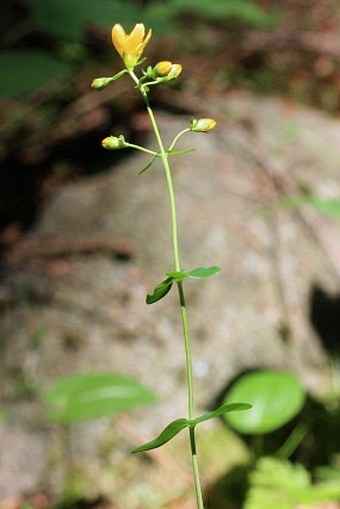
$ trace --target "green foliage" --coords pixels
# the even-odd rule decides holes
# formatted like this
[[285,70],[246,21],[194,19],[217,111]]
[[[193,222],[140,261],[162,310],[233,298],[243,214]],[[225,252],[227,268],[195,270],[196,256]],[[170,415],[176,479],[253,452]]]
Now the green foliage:
[[184,418],[180,418],[175,420],[168,424],[160,434],[153,440],[134,449],[131,453],[138,453],[143,452],[157,448],[161,447],[163,445],[168,442],[178,434],[182,430],[189,427],[189,421]]
[[177,419],[168,424],[160,434],[160,435],[153,440],[140,446],[132,451],[132,453],[136,453],[143,452],[157,448],[168,442],[178,434],[182,430],[186,428],[193,428],[198,424],[216,417],[232,412],[236,412],[250,409],[251,405],[244,403],[233,403],[223,405],[215,410],[202,415],[194,419],[190,420],[183,418]]
[[326,481],[313,485],[311,481],[311,476],[305,468],[301,465],[294,465],[290,462],[268,457],[259,460],[254,471],[249,475],[250,487],[246,499],[244,509],[294,509],[298,506],[308,507],[316,503],[329,501],[340,500],[340,486],[339,479],[330,481]]
[[277,12],[267,11],[258,7],[255,3],[250,0],[230,0],[227,2],[224,0],[201,0],[198,2],[195,0],[171,0],[164,2],[160,1],[151,2],[145,12],[143,19],[147,24],[155,27],[160,34],[173,32],[179,18],[187,19],[187,16],[195,17],[207,22],[221,22],[231,19],[238,20],[249,25],[263,28],[275,25],[279,20]]
[[287,197],[283,198],[272,204],[264,207],[260,209],[260,214],[268,214],[278,209],[296,209],[305,206],[310,206],[319,212],[323,213],[338,219],[340,218],[340,199],[323,199],[313,196],[309,196],[293,197],[295,198]]
[[[141,18],[141,10],[132,1],[114,0],[56,0],[52,1],[38,0],[25,0],[30,16],[23,26],[9,27],[4,37],[4,43],[6,47],[6,40],[12,40],[17,43],[18,39],[17,33],[21,32],[25,35],[36,33],[46,34],[54,43],[54,49],[49,53],[39,48],[35,50],[22,50],[10,48],[0,56],[0,74],[2,78],[0,85],[0,98],[18,98],[35,91],[60,78],[66,78],[76,70],[74,64],[84,57],[84,39],[86,27],[95,26],[108,30],[115,22],[121,22],[132,26]],[[74,54],[70,54],[70,44],[77,44],[78,49]],[[75,52],[71,48],[71,53]]]
[[32,20],[36,27],[43,30],[57,38],[82,41],[86,27],[95,25],[107,29],[111,28],[113,24],[119,22],[131,26],[140,20],[141,12],[136,4],[128,0],[56,0],[52,1],[40,0],[26,0],[27,5],[31,8]]
[[212,266],[207,268],[199,267],[190,271],[182,271],[178,272],[174,271],[167,273],[168,278],[164,280],[156,286],[152,294],[148,294],[146,298],[146,303],[151,304],[156,302],[165,297],[170,290],[174,282],[179,283],[187,278],[198,279],[204,279],[216,274],[222,270],[216,266]]
[[69,375],[60,379],[53,385],[43,392],[43,400],[49,408],[47,412],[47,418],[53,421],[63,423],[68,423],[93,419],[103,416],[111,415],[134,408],[139,405],[155,403],[155,395],[135,380],[118,374],[110,373],[80,373]]
[[237,401],[246,401],[252,404],[252,409],[243,414],[233,414],[225,416],[226,421],[232,428],[241,433],[248,434],[262,434],[271,432],[279,428],[288,422],[299,413],[303,406],[305,399],[305,392],[297,376],[293,373],[267,370],[262,370],[250,373],[241,377],[231,388],[228,392],[224,400],[225,403],[231,403]]
[[152,304],[158,301],[167,295],[171,288],[173,283],[173,278],[169,277],[157,285],[154,290],[152,294],[148,294],[146,298],[146,303],[148,304]]
[[7,416],[6,412],[1,409],[0,410],[0,423],[2,422],[6,422],[7,418]]
[[20,97],[37,89],[57,79],[71,75],[72,67],[69,63],[64,62],[45,52],[36,50],[20,50],[15,51],[3,52],[0,56],[0,73],[1,77],[0,84],[0,98],[11,98]]
[[[52,1],[40,0],[24,0],[30,17],[21,25],[13,27],[9,25],[3,40],[7,50],[0,58],[0,74],[2,78],[0,86],[0,98],[19,98],[44,86],[51,81],[61,78],[67,78],[75,69],[73,64],[85,57],[84,35],[87,28],[95,26],[108,31],[114,23],[121,23],[129,30],[136,22],[143,22],[149,26],[153,26],[159,35],[181,33],[178,29],[178,18],[184,19],[188,13],[207,22],[214,22],[234,18],[255,26],[266,26],[273,23],[275,16],[258,7],[250,0],[235,0],[228,2],[221,0],[170,0],[166,2],[150,2],[144,9],[131,0],[56,0]],[[54,50],[49,54],[39,48],[34,51],[25,51],[14,49],[6,44],[6,40],[18,43],[19,34],[26,35],[39,32],[47,35],[54,43]],[[76,52],[70,44],[77,45]]]

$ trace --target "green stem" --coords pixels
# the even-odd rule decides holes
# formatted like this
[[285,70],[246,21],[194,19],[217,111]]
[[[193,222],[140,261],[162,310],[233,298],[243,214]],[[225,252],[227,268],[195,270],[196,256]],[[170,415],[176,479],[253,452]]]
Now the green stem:
[[151,155],[157,156],[157,152],[150,150],[138,145],[130,143],[127,143],[127,145],[129,148],[133,148]]
[[[168,154],[164,147],[158,125],[148,99],[147,90],[140,82],[133,70],[129,70],[129,74],[139,89],[143,97],[151,123],[159,148],[159,156],[162,162],[164,168],[168,191],[171,215],[174,271],[180,272],[181,268],[179,250],[176,203],[171,171],[168,159]],[[194,419],[194,397],[193,374],[191,348],[188,317],[183,286],[182,282],[177,283],[179,295],[180,310],[184,341],[188,397],[188,420]],[[195,432],[194,427],[189,428],[192,463],[193,472],[198,509],[204,509],[202,491],[197,458]],[[171,146],[178,140],[177,136]],[[182,134],[187,131],[183,131]]]
[[168,149],[168,151],[171,151],[174,147],[177,142],[181,136],[188,132],[190,132],[190,128],[187,128],[185,129],[176,135],[176,136],[172,142]]
[[197,505],[199,509],[204,509],[203,497],[200,478],[198,462],[196,448],[195,427],[190,427],[189,430],[190,436],[190,440],[192,459],[192,464],[196,495]]

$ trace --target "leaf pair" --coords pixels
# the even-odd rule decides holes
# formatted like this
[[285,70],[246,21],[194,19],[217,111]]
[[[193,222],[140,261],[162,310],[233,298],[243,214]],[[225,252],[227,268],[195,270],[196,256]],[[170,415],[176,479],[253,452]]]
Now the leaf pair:
[[222,415],[230,412],[247,410],[251,408],[251,405],[244,403],[232,403],[223,405],[215,410],[204,414],[194,419],[190,420],[183,418],[177,419],[168,424],[160,434],[160,435],[153,440],[134,449],[131,453],[136,453],[143,452],[157,448],[168,442],[178,434],[182,430],[185,428],[193,428],[198,424],[205,421]]
[[197,279],[204,279],[213,275],[217,274],[221,269],[217,266],[206,267],[208,268],[199,267],[190,271],[178,271],[169,272],[166,274],[168,277],[156,286],[152,294],[148,294],[146,298],[146,304],[152,304],[158,301],[167,295],[171,288],[174,282],[181,283],[184,279],[188,278]]
[[[166,152],[168,156],[172,156],[183,155],[191,152],[195,150],[193,149],[186,149],[184,150],[167,150]],[[138,175],[140,175],[150,169],[150,168],[156,160],[157,159],[161,157],[161,153],[156,153],[156,154],[152,159],[143,169],[139,171]]]

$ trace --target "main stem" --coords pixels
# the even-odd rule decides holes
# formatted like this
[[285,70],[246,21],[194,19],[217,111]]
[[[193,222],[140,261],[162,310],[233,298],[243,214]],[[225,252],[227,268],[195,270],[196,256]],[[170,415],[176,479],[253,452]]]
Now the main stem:
[[[153,111],[150,105],[147,93],[140,84],[139,80],[132,70],[128,72],[137,85],[143,97],[159,148],[159,154],[164,168],[167,185],[171,214],[172,238],[174,270],[180,272],[181,268],[179,252],[177,212],[174,189],[168,158]],[[191,349],[189,327],[188,317],[183,286],[182,282],[177,283],[179,295],[180,310],[184,341],[186,364],[187,385],[188,395],[188,420],[194,420],[194,397],[193,374]],[[202,490],[199,471],[196,448],[195,427],[189,427],[190,444],[191,450],[192,464],[198,509],[204,509]]]

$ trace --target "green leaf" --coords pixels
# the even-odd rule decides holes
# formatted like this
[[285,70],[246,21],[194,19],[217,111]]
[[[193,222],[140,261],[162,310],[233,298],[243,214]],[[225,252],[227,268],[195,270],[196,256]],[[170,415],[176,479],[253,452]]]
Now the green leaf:
[[163,445],[169,441],[174,437],[182,430],[187,427],[189,427],[190,423],[186,418],[180,418],[173,421],[168,425],[165,428],[158,437],[151,441],[134,449],[131,453],[136,453],[143,452],[157,448]]
[[250,487],[246,498],[245,509],[293,509],[302,503],[303,494],[312,489],[309,473],[300,465],[294,465],[287,461],[283,461],[275,458],[265,457],[259,460],[254,471],[250,474]]
[[188,272],[186,272],[186,275],[191,278],[198,279],[203,279],[211,276],[216,274],[222,270],[217,266],[212,266],[207,268],[199,267]]
[[143,169],[139,171],[138,175],[140,175],[147,171],[153,164],[158,157],[158,154],[153,157],[153,158],[147,165],[143,167]]
[[146,303],[148,304],[152,304],[158,301],[164,297],[170,290],[172,286],[173,282],[173,278],[169,277],[156,286],[153,293],[152,294],[148,294],[146,298]]
[[333,481],[319,482],[313,483],[310,473],[301,465],[292,463],[275,458],[269,457],[263,457],[257,462],[256,467],[250,475],[249,479],[250,483],[250,487],[245,502],[244,509],[295,509],[299,507],[303,508],[321,506],[323,502],[340,501],[340,489],[339,478]]
[[73,67],[53,57],[44,51],[25,50],[4,52],[0,55],[0,98],[15,98],[23,96],[36,90],[57,79],[64,78],[70,75],[72,71]]
[[262,9],[250,0],[217,0],[190,0],[169,0],[165,2],[155,0],[155,1],[148,3],[144,11],[147,24],[154,27],[158,34],[162,36],[176,33],[173,30],[179,27],[177,23],[179,19],[185,20],[188,13],[198,19],[202,22],[211,21],[219,23],[225,27],[225,21],[233,18],[253,26],[263,28],[277,25],[281,19],[277,9]]
[[196,418],[192,421],[193,425],[196,425],[200,423],[213,418],[218,417],[227,413],[234,412],[242,411],[250,409],[252,405],[245,403],[231,403],[229,404],[225,404],[212,411],[202,415]]
[[132,453],[136,453],[143,452],[157,448],[165,444],[177,435],[182,429],[189,427],[191,428],[200,423],[228,412],[247,410],[252,406],[244,403],[233,403],[224,405],[213,411],[205,414],[192,420],[189,420],[184,418],[180,418],[173,421],[163,430],[157,438],[133,450]]
[[184,271],[172,271],[174,272],[169,272],[165,275],[168,275],[173,281],[177,282],[181,282],[188,277],[187,273]]
[[340,218],[340,200],[338,199],[330,199],[326,200],[326,199],[311,198],[306,202],[320,212],[328,214],[336,218]]
[[297,209],[304,206],[310,206],[321,213],[325,213],[332,216],[336,218],[340,218],[340,199],[321,199],[316,197],[306,196],[291,198],[290,197],[281,199],[274,203],[260,208],[259,213],[265,216],[271,213],[276,210],[281,209]]
[[109,30],[116,21],[122,23],[125,27],[141,21],[140,17],[141,11],[135,3],[127,0],[55,0],[51,1],[41,0],[26,0],[26,3],[30,6],[34,23],[39,27],[58,38],[78,40],[82,39],[86,26],[95,24]]
[[48,408],[47,416],[50,420],[62,423],[68,423],[98,418],[98,417],[111,415],[128,410],[142,404],[149,404],[155,402],[155,397],[153,393],[144,387],[137,381],[119,374],[109,373],[95,373],[79,373],[66,376],[61,378],[53,385],[43,392],[43,399]]
[[228,414],[224,417],[228,424],[238,432],[248,434],[260,434],[272,432],[285,424],[301,411],[305,398],[305,392],[298,378],[294,373],[280,371],[260,370],[255,372],[249,373],[243,376],[232,385],[225,398],[223,403],[231,403],[239,401],[247,401],[253,406],[248,412],[240,413]]
[[184,155],[192,152],[196,150],[194,149],[187,149],[183,150],[168,150],[167,153],[170,156]]

